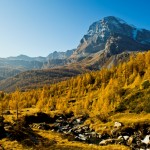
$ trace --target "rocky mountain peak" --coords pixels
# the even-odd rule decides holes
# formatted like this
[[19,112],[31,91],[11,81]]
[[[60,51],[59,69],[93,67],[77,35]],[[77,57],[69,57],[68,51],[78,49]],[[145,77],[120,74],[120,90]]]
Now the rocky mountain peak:
[[[113,36],[115,34],[120,34],[134,39],[140,42],[141,42],[139,37],[138,39],[138,35],[143,34],[144,30],[144,29],[140,29],[135,27],[135,26],[129,24],[123,20],[119,18],[112,16],[108,16],[110,17],[106,17],[98,21],[93,23],[89,28],[88,32],[83,38],[84,40],[81,40],[81,42],[87,40],[89,38],[94,36],[96,38],[93,41],[97,42],[96,41],[97,38],[101,38],[102,41],[104,41],[111,36]],[[144,31],[148,32],[150,31],[146,31],[146,30]],[[150,38],[149,36],[148,39]]]
[[116,54],[120,53],[124,51],[131,51],[146,50],[150,49],[150,31],[143,29],[136,28],[135,26],[129,24],[125,21],[119,18],[112,16],[108,16],[90,25],[88,32],[83,36],[77,49],[71,57],[75,60],[76,59],[83,59],[88,56],[92,54],[98,53],[102,53],[104,50],[106,54],[107,53],[112,54]]
[[88,33],[90,35],[97,33],[98,33],[109,30],[109,31],[114,30],[116,31],[113,32],[117,31],[117,29],[123,28],[122,27],[122,25],[128,25],[126,22],[119,18],[118,18],[112,16],[108,16],[110,17],[106,17],[98,21],[93,23],[89,28]]

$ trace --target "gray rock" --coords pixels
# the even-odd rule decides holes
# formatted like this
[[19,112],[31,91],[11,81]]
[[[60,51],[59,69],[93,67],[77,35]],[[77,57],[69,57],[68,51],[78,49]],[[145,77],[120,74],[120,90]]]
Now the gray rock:
[[123,52],[129,51],[129,52],[142,50],[142,51],[150,49],[150,31],[143,29],[139,29],[134,26],[130,25],[124,21],[116,17],[112,16],[108,16],[98,21],[93,23],[89,28],[88,32],[83,37],[81,40],[79,45],[73,54],[74,55],[71,55],[70,59],[72,62],[79,61],[88,61],[88,58],[94,59],[96,55],[96,61],[99,61],[99,65],[103,67],[104,64],[108,59],[110,57],[117,54],[121,54]]
[[98,144],[102,146],[104,145],[113,144],[116,142],[116,139],[105,139],[107,140],[103,140]]
[[147,145],[149,145],[150,143],[150,135],[146,135],[144,139],[140,141],[143,143]]
[[118,128],[122,127],[123,124],[120,122],[115,122],[114,124],[114,128]]

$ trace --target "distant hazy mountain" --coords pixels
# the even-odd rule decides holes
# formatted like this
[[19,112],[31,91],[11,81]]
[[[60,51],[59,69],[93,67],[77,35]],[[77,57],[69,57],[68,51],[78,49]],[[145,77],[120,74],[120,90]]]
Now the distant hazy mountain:
[[47,59],[44,57],[40,57],[42,56],[36,57],[31,57],[24,55],[20,55],[15,57],[9,57],[5,59],[10,60],[17,60],[30,61],[38,61],[43,62]]
[[56,59],[66,59],[72,55],[75,49],[71,50],[67,50],[66,52],[59,52],[55,51],[47,56],[47,58],[51,60]]
[[59,66],[62,66],[68,63],[68,58],[72,55],[75,50],[76,49],[71,49],[73,50],[68,50],[65,52],[59,52],[55,51],[47,56],[47,60],[43,67],[44,68],[51,68]]
[[66,59],[72,55],[74,50],[68,50],[65,52],[58,52],[56,51],[50,54],[46,57],[40,57],[42,56],[36,57],[31,57],[24,55],[20,55],[15,57],[1,58],[0,59],[0,80],[16,75],[21,72],[28,70],[48,68],[51,68],[57,66],[58,64],[61,65],[61,64],[60,62],[65,62],[65,58]]

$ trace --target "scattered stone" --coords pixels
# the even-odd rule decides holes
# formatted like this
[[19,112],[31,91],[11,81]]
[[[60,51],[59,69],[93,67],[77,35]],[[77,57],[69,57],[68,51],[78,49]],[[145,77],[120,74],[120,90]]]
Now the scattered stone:
[[104,145],[113,144],[116,142],[116,139],[105,139],[107,140],[103,140],[98,144],[102,146]]
[[133,141],[133,136],[130,136],[127,142],[127,145],[130,146],[132,145]]
[[115,122],[114,124],[114,128],[119,128],[123,126],[124,125],[120,122]]
[[10,115],[11,114],[9,110],[5,111],[4,110],[3,115]]
[[[141,123],[135,124],[131,127],[126,127],[120,122],[115,122],[114,124],[114,128],[113,126],[110,134],[106,131],[100,134],[95,131],[88,126],[89,125],[84,125],[84,122],[87,118],[83,116],[78,117],[74,117],[72,114],[64,115],[57,115],[52,118],[52,117],[48,116],[45,114],[38,114],[35,116],[25,118],[25,122],[30,125],[31,128],[35,128],[43,130],[49,130],[57,132],[63,133],[63,137],[64,136],[71,139],[71,140],[75,140],[85,142],[89,144],[97,144],[101,145],[114,144],[121,144],[129,146],[132,149],[148,149],[150,146],[150,136],[149,131],[150,133],[150,124],[146,123]],[[10,126],[5,126],[6,130],[9,130]],[[46,119],[42,119],[45,115]]]
[[144,139],[140,141],[143,143],[147,145],[150,144],[150,135],[146,135]]
[[122,139],[126,141],[129,139],[129,136],[119,136],[118,139]]
[[10,125],[6,126],[4,126],[5,131],[13,130],[13,127]]

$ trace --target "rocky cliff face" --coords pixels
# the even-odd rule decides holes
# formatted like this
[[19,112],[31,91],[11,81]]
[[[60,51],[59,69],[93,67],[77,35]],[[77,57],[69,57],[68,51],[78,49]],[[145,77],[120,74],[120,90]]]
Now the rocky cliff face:
[[95,22],[90,26],[87,34],[83,36],[77,49],[74,53],[70,58],[73,61],[78,61],[88,57],[93,57],[93,54],[96,54],[100,55],[102,54],[108,57],[117,54],[119,54],[125,51],[138,51],[142,50],[142,51],[150,49],[150,31],[143,29],[139,29],[132,25],[127,24],[126,22],[121,19],[111,16],[103,18],[99,21]]
[[68,50],[64,52],[59,52],[55,51],[47,56],[47,59],[51,60],[58,59],[66,59],[72,55],[74,51],[74,49],[70,50]]
[[59,66],[62,66],[68,63],[68,58],[72,55],[75,50],[76,49],[71,49],[73,50],[68,50],[64,52],[59,52],[55,51],[47,56],[46,60],[47,60],[45,64],[44,62],[43,68],[47,69],[45,68],[51,68]]

